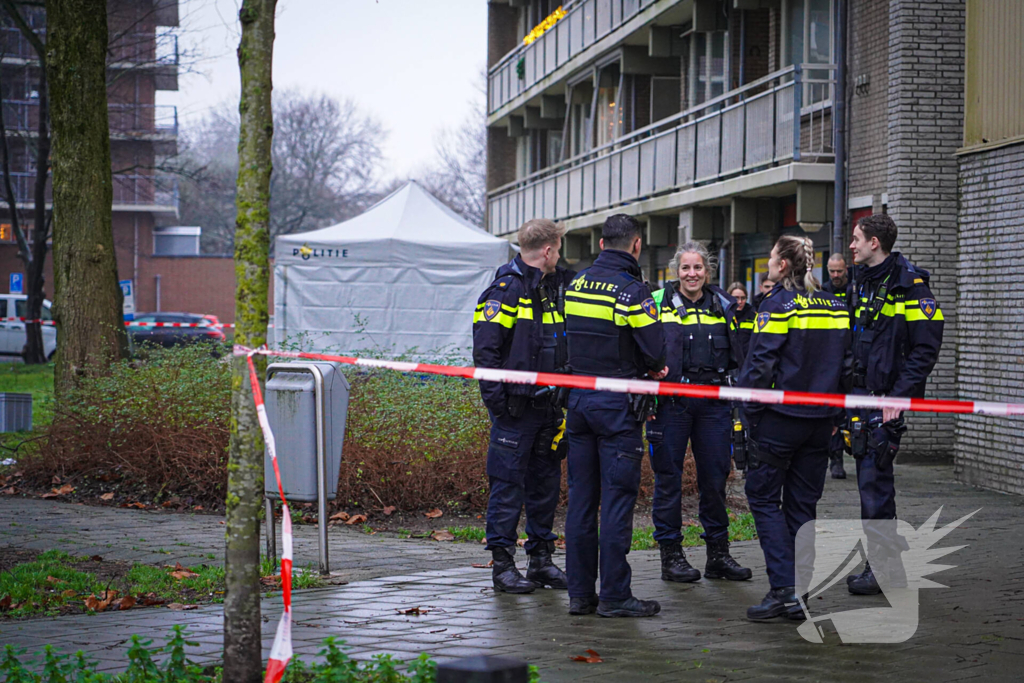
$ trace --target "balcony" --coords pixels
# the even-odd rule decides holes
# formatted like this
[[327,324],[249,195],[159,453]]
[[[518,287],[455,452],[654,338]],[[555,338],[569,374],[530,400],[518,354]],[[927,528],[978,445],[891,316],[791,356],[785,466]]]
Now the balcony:
[[543,79],[653,5],[658,0],[576,0],[565,3],[566,16],[529,45],[521,44],[490,69],[488,75],[488,114],[492,114]]
[[[116,139],[174,140],[178,133],[178,124],[176,106],[133,103],[108,103],[108,114],[111,137]],[[35,133],[38,128],[39,100],[4,100],[3,105],[4,124],[7,130],[25,133]]]
[[757,173],[797,162],[834,164],[831,101],[834,79],[834,66],[817,64],[786,68],[686,111],[643,128],[610,143],[496,189],[488,194],[488,229],[497,236],[511,233],[527,220],[538,216],[563,221],[632,203],[658,199],[652,210],[668,211],[697,203],[684,191],[750,175],[743,192],[756,191],[759,182]]
[[[110,43],[108,47],[108,62],[112,65],[122,65],[129,66],[150,65],[156,67],[178,67],[180,59],[177,35],[169,33],[165,34],[141,31],[118,33],[112,31]],[[0,55],[5,60],[17,60],[21,62],[36,61],[38,57],[33,47],[18,28],[9,26],[0,27]],[[38,28],[39,32],[45,41],[45,28]]]
[[[161,213],[177,213],[179,203],[178,180],[175,176],[161,174],[113,174],[113,211],[149,211]],[[34,205],[34,192],[36,177],[34,170],[25,172],[11,172],[11,181],[18,206],[23,209],[31,209]],[[52,202],[52,187],[48,181],[46,192],[46,201],[49,206]],[[0,190],[0,207],[6,210],[6,193]]]

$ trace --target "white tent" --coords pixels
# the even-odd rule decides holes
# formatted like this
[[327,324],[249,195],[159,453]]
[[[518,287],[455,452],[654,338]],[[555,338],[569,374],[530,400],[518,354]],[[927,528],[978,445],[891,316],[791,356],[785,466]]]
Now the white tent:
[[276,343],[304,340],[306,348],[343,353],[373,348],[390,353],[426,353],[443,348],[468,357],[472,346],[471,324],[477,298],[492,280],[497,268],[509,259],[509,243],[474,226],[454,213],[415,182],[409,182],[361,215],[337,225],[309,232],[277,236],[275,253],[274,320]]

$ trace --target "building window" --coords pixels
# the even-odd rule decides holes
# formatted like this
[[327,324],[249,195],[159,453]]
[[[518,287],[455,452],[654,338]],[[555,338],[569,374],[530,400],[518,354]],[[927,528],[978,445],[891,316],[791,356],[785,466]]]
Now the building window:
[[621,106],[619,100],[617,87],[601,87],[598,92],[597,109],[597,137],[595,146],[600,147],[613,141],[619,136],[622,126]]
[[[828,64],[832,63],[833,45],[833,0],[784,0],[783,10],[784,24],[783,66],[798,64]],[[831,99],[831,86],[823,84],[810,84],[804,89],[804,105]],[[805,72],[805,78],[825,80],[831,76],[827,70],[809,70]]]
[[651,77],[651,121],[655,122],[679,113],[681,98],[681,79],[672,77]]
[[547,166],[552,166],[561,162],[562,156],[562,151],[563,135],[562,131],[549,130],[547,133]]
[[725,92],[729,69],[729,46],[728,33],[723,31],[693,33],[690,37],[688,80],[690,87],[688,95],[689,107],[693,107],[721,95]]
[[0,241],[14,241],[14,237],[11,223],[0,223]]
[[187,226],[153,228],[153,256],[197,256],[200,252],[200,244],[201,228]]

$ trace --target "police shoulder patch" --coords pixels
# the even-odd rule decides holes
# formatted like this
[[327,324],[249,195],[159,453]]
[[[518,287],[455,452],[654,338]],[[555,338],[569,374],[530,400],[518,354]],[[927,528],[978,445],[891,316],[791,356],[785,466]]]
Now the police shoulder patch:
[[655,303],[654,299],[649,297],[642,302],[641,305],[645,313],[646,313],[653,319],[657,320],[658,316],[658,309]]
[[932,319],[937,310],[937,305],[934,299],[926,298],[922,298],[919,303],[921,310],[928,319]]
[[759,331],[763,330],[766,326],[770,320],[771,314],[768,312],[762,312],[757,315],[756,320],[757,327]]
[[501,307],[501,302],[492,299],[485,302],[483,311],[484,317],[488,322],[494,319],[500,311]]

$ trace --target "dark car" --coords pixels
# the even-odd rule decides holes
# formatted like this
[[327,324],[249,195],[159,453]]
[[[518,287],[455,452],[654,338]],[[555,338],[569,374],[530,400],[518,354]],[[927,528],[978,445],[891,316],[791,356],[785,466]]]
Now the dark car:
[[127,329],[133,345],[146,344],[168,348],[176,345],[200,342],[224,342],[225,336],[221,330],[212,326],[211,322],[202,314],[160,312],[161,313],[138,313]]

